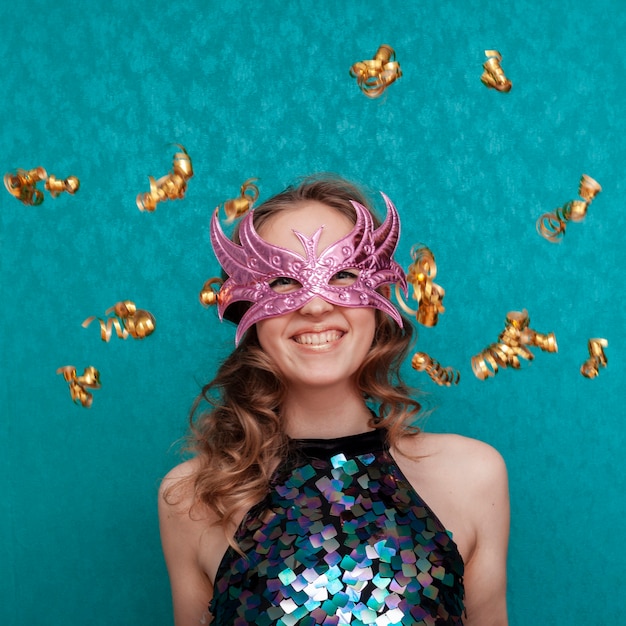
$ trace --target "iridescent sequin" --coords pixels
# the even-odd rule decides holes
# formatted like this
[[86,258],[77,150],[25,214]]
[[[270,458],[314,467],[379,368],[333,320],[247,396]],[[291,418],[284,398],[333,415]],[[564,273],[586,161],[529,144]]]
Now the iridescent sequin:
[[293,442],[294,454],[274,475],[268,496],[248,513],[235,535],[244,556],[230,548],[218,568],[210,609],[216,625],[305,626],[317,624],[458,626],[462,624],[463,602],[463,562],[450,535],[404,477],[384,446],[384,430],[332,440],[302,440]]

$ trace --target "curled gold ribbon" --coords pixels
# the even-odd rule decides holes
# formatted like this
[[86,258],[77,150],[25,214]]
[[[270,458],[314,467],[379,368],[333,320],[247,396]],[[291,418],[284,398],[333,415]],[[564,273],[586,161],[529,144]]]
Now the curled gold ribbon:
[[148,311],[139,309],[131,316],[125,319],[125,328],[133,339],[143,339],[154,332],[156,325],[154,316]]
[[218,277],[213,277],[206,281],[199,295],[200,302],[206,307],[217,304],[219,300],[219,289],[223,283],[222,279]]
[[80,187],[80,180],[75,176],[70,176],[64,180],[62,179],[57,179],[54,175],[50,175],[45,182],[45,189],[49,191],[51,196],[54,198],[58,197],[61,193],[65,192],[71,195],[74,195]]
[[5,186],[8,191],[25,205],[34,206],[40,205],[44,201],[44,196],[41,190],[37,188],[37,184],[42,181],[45,181],[44,186],[45,190],[49,191],[50,195],[54,198],[58,197],[61,193],[66,192],[73,196],[80,187],[80,183],[77,177],[71,176],[64,180],[57,179],[53,174],[49,176],[43,167],[38,167],[31,170],[18,169],[15,174],[9,173],[5,174],[4,179]]
[[519,359],[512,348],[503,343],[493,343],[477,355],[472,357],[471,362],[472,368],[475,376],[481,380],[485,380],[486,378],[495,376],[501,366],[504,368],[510,366],[517,369],[521,366]]
[[395,59],[395,50],[390,46],[383,43],[378,49],[373,59],[361,61],[352,65],[350,69],[350,75],[356,79],[359,88],[368,98],[377,98],[384,92],[386,88],[402,76],[400,65]]
[[246,214],[252,207],[254,203],[258,198],[259,194],[259,188],[254,184],[259,178],[248,178],[243,184],[240,189],[240,195],[236,198],[228,200],[224,203],[224,211],[227,217],[227,223],[230,223]]
[[86,408],[90,408],[93,401],[93,396],[87,389],[97,389],[101,388],[99,371],[95,367],[91,366],[86,367],[81,377],[76,375],[76,370],[74,366],[64,366],[57,369],[56,374],[63,374],[64,379],[69,383],[69,389],[71,398],[74,403],[79,404]]
[[84,320],[82,326],[86,328],[95,320],[97,319],[100,325],[102,340],[106,342],[110,340],[112,334],[112,330],[115,329],[118,338],[125,339],[129,336],[135,339],[143,339],[154,332],[156,325],[156,321],[153,315],[148,311],[136,308],[135,303],[129,300],[125,300],[117,303],[105,311],[105,315],[114,314],[110,317],[103,319],[92,316]]
[[481,380],[495,376],[499,369],[509,367],[516,369],[521,367],[520,357],[531,362],[535,357],[528,347],[536,347],[545,352],[558,352],[558,347],[554,333],[544,334],[539,333],[529,327],[530,322],[528,313],[525,309],[521,311],[512,311],[507,314],[505,321],[505,327],[498,337],[498,342],[490,345],[478,354],[471,358],[471,364],[475,376]]
[[418,371],[425,371],[435,383],[441,386],[449,386],[458,384],[460,377],[460,373],[452,367],[442,367],[439,362],[433,359],[427,354],[423,352],[417,352],[412,358],[411,366]]
[[537,232],[544,238],[553,243],[557,243],[561,241],[566,229],[566,225],[569,221],[578,222],[583,220],[586,215],[588,207],[596,196],[602,189],[600,185],[594,179],[587,175],[583,174],[579,184],[579,195],[583,200],[574,200],[567,202],[561,207],[557,208],[554,212],[545,213],[539,217],[536,223]]
[[173,158],[173,168],[171,172],[157,180],[149,175],[150,188],[149,192],[137,195],[136,202],[138,210],[152,212],[155,210],[158,203],[166,200],[183,199],[186,191],[188,180],[193,177],[193,169],[190,157],[182,145],[174,144],[182,151],[175,154]]
[[522,344],[536,347],[545,352],[551,352],[555,353],[558,351],[558,347],[554,333],[544,334],[540,333],[528,328],[521,333]]
[[32,206],[40,205],[43,201],[43,193],[36,187],[38,182],[45,180],[47,176],[46,170],[42,167],[38,167],[30,170],[17,169],[16,173],[6,173],[4,176],[4,184],[9,193],[25,205]]
[[414,261],[407,270],[407,283],[413,287],[413,297],[418,303],[417,311],[406,304],[398,287],[395,290],[396,297],[401,308],[409,315],[414,315],[419,323],[430,328],[437,324],[439,314],[444,312],[443,299],[446,291],[441,287],[433,282],[437,274],[437,268],[434,256],[430,249],[422,244],[415,244],[411,250],[411,256]]
[[581,374],[587,378],[595,378],[599,373],[599,368],[607,366],[608,360],[604,351],[604,350],[608,345],[608,340],[601,338],[588,339],[588,345],[589,357],[582,365],[580,369]]
[[484,72],[481,77],[482,84],[501,92],[509,92],[512,87],[512,83],[506,76],[500,64],[502,57],[499,51],[495,50],[484,50],[487,60],[483,65]]

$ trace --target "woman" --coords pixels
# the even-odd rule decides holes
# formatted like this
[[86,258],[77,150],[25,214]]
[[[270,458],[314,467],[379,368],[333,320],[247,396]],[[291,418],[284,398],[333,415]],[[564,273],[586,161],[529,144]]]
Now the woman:
[[[213,624],[400,624],[496,626],[506,625],[506,559],[509,519],[506,469],[500,455],[486,444],[460,436],[420,432],[414,422],[420,406],[400,379],[399,368],[409,348],[412,329],[388,299],[391,283],[406,288],[404,273],[392,257],[399,235],[399,219],[393,204],[385,197],[387,216],[382,225],[375,221],[363,195],[351,184],[336,178],[309,179],[265,202],[243,219],[234,242],[225,237],[215,214],[211,227],[212,245],[227,277],[218,297],[219,315],[237,322],[236,346],[196,404],[192,426],[194,457],[171,470],[163,482],[159,499],[162,541],[172,589],[176,625]],[[206,400],[209,409],[197,411]]]

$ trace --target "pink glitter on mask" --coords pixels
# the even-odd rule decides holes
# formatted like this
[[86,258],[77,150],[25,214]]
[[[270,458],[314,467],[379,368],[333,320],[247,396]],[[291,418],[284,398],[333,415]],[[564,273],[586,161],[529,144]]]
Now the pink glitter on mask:
[[[238,324],[235,340],[238,344],[246,330],[259,321],[296,311],[317,296],[334,305],[348,307],[372,307],[387,313],[402,327],[402,319],[398,311],[386,297],[376,291],[384,284],[399,284],[406,295],[407,289],[406,278],[403,270],[392,258],[398,242],[400,230],[399,216],[393,204],[385,194],[381,194],[387,206],[387,216],[382,225],[375,229],[372,214],[358,202],[352,201],[356,214],[356,222],[352,231],[317,255],[317,247],[323,226],[310,237],[293,230],[307,252],[305,257],[293,251],[268,243],[258,235],[253,225],[253,212],[249,212],[241,221],[239,230],[240,244],[236,244],[224,235],[216,211],[211,220],[211,241],[216,257],[228,276],[220,290],[218,302],[218,315],[222,318],[226,309],[235,302],[244,301],[252,303]],[[356,281],[348,286],[337,286],[328,284],[336,273],[351,269],[359,269]],[[302,286],[287,293],[276,293],[269,284],[280,277],[291,278]]]

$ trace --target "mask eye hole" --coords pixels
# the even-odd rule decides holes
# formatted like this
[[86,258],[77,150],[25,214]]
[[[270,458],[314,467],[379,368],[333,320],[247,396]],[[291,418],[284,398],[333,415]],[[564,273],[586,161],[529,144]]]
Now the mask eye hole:
[[329,281],[329,285],[334,286],[345,287],[353,285],[358,279],[360,274],[359,270],[355,268],[348,268],[340,271],[333,275]]
[[292,278],[288,277],[279,277],[272,280],[268,283],[270,287],[274,292],[279,293],[289,293],[294,292],[301,288],[302,288],[302,284],[296,280]]

